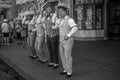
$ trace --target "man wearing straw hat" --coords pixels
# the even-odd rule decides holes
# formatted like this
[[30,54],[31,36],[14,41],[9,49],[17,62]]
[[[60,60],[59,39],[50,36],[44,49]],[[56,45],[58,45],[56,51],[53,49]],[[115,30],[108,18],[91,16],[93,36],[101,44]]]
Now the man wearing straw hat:
[[53,69],[57,69],[58,67],[58,58],[59,44],[59,30],[57,29],[52,29],[51,26],[55,25],[55,21],[57,17],[55,13],[55,3],[57,6],[57,2],[53,3],[49,3],[51,2],[47,3],[44,7],[43,5],[43,9],[46,11],[47,15],[45,21],[46,27],[47,41],[48,50],[50,55],[50,64],[49,62],[48,67],[53,67]]
[[60,19],[56,21],[56,25],[51,27],[54,29],[59,28],[59,34],[60,38],[59,36],[60,40],[59,38],[60,44],[59,42],[60,48],[60,55],[62,63],[64,69],[61,73],[62,75],[66,75],[67,78],[71,77],[73,72],[72,69],[72,57],[71,55],[74,42],[74,38],[73,37],[74,33],[78,30],[77,25],[74,20],[67,15],[67,10],[68,12],[69,7],[68,7],[64,4],[63,3],[59,3],[57,7],[58,9],[59,17]]

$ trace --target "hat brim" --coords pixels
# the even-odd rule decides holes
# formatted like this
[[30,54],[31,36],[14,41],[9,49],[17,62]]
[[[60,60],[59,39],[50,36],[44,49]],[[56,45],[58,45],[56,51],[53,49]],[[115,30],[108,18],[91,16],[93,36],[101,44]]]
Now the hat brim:
[[57,9],[62,8],[64,8],[68,10],[70,8],[68,7],[63,5],[59,5],[58,4]]
[[51,4],[49,3],[47,3],[43,6],[43,10],[46,9],[46,8],[51,6]]

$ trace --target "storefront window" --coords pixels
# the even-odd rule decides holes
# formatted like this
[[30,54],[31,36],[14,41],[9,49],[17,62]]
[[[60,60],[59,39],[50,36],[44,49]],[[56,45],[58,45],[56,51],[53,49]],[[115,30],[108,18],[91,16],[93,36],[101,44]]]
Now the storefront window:
[[[74,17],[78,25],[78,28],[81,29],[86,29],[84,30],[93,29],[91,30],[96,29],[101,29],[102,27],[101,28],[102,24],[101,26],[102,22],[102,4],[103,3],[99,2],[103,0],[74,0],[77,1],[73,3],[75,3],[75,8],[74,6],[75,10]],[[98,6],[99,3],[99,8]]]
[[95,0],[76,0],[76,4],[83,3],[94,3]]

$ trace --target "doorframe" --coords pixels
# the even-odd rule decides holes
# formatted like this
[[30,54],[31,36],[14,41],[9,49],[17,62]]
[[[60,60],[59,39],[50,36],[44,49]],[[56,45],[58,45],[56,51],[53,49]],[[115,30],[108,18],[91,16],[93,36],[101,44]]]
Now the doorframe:
[[108,39],[109,39],[108,30],[109,29],[108,22],[108,1],[111,1],[109,0],[103,0],[105,1],[104,4],[104,28],[105,32],[104,30],[105,37],[103,38]]
[[[106,39],[114,39],[110,36],[109,29],[110,29],[109,25],[110,27],[109,23],[110,25],[109,18],[109,3],[110,5],[112,0],[106,0],[105,3],[106,1],[105,8],[106,9],[105,12],[106,12],[105,15],[106,15],[105,20],[105,27],[106,25],[105,30]],[[120,0],[115,0],[118,1]],[[114,4],[114,3],[113,2],[113,4]]]

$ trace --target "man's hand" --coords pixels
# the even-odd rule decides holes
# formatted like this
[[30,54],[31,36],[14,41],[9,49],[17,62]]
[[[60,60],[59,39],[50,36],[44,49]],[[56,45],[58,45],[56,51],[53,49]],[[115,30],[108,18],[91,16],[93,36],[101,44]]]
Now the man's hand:
[[64,38],[64,40],[67,40],[71,38],[66,35]]

